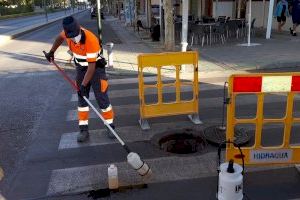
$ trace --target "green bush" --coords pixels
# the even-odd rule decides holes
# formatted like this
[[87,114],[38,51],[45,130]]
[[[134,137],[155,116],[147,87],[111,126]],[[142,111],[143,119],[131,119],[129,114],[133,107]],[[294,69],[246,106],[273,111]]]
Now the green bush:
[[33,12],[34,10],[33,6],[31,5],[19,5],[18,7],[14,8],[9,8],[1,6],[0,7],[0,12],[1,16],[10,15],[24,13]]

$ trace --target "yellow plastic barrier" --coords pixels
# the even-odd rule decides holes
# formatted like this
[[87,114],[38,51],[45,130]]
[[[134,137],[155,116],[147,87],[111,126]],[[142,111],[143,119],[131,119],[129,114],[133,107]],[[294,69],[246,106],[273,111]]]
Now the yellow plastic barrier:
[[[198,116],[198,52],[177,52],[175,53],[145,54],[138,55],[139,87],[140,111],[140,118],[139,122],[143,130],[151,128],[150,127],[147,121],[148,118],[176,115],[185,114],[190,114],[189,117],[194,123],[199,124],[201,123]],[[175,66],[176,72],[176,78],[174,83],[163,83],[162,78],[162,66]],[[184,82],[180,80],[180,70],[182,65],[194,65],[194,77],[192,82],[184,81]],[[144,84],[144,69],[150,67],[157,68],[157,84]],[[145,104],[145,89],[149,88],[157,88],[157,103],[153,104]],[[164,87],[174,87],[176,94],[176,100],[173,102],[163,102],[163,97]],[[181,86],[192,86],[193,94],[192,100],[188,101],[181,101]]]
[[[282,164],[291,164],[300,163],[300,145],[294,144],[290,146],[291,129],[294,123],[300,123],[300,118],[293,117],[295,94],[300,93],[300,73],[271,73],[267,74],[254,74],[232,75],[229,80],[228,93],[230,98],[230,102],[227,107],[227,128],[226,137],[227,141],[234,141],[234,130],[236,125],[241,124],[255,124],[255,141],[253,146],[249,147],[243,147],[242,150],[244,157],[245,164],[250,165]],[[286,111],[285,116],[281,118],[265,118],[263,113],[264,109],[264,96],[271,93],[282,93],[287,94]],[[236,96],[240,94],[257,94],[257,104],[256,117],[245,119],[236,118],[235,114],[236,112]],[[282,123],[284,127],[283,143],[279,146],[270,146],[266,147],[262,145],[262,130],[265,124]],[[226,150],[226,160],[234,159],[234,162],[241,163],[241,158],[239,150],[232,144],[228,144]]]

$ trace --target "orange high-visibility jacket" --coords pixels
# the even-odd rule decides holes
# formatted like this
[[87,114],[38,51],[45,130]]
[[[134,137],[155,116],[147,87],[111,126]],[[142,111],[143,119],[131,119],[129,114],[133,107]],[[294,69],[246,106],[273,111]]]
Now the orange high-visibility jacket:
[[98,64],[101,68],[99,61],[103,58],[101,54],[101,47],[100,47],[98,38],[90,31],[83,28],[81,28],[81,34],[82,34],[80,42],[78,43],[73,42],[70,38],[67,38],[64,31],[63,30],[60,34],[66,41],[68,45],[70,50],[73,52],[74,57],[74,61],[76,65],[84,67],[87,67],[89,62],[96,62],[96,66],[98,67]]

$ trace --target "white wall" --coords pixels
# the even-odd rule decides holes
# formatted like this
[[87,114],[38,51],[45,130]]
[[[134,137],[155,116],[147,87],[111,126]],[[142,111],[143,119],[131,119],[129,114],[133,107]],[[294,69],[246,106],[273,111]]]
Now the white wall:
[[159,3],[160,5],[159,0],[151,0],[151,4],[154,5],[159,5]]
[[219,0],[218,5],[218,9],[216,14],[216,2],[213,2],[213,16],[215,17],[222,16],[226,16],[232,18],[233,18],[233,10],[234,2],[220,2]]
[[[263,13],[263,2],[252,2],[252,19],[255,18],[256,18],[255,27],[262,27],[266,28],[267,24],[268,17],[269,3],[270,2],[266,1],[265,6],[265,18],[263,18],[264,14]],[[292,18],[290,17],[288,17],[285,25],[283,28],[283,30],[289,30],[289,29],[292,25]],[[276,20],[273,16],[272,21],[273,19],[272,27],[273,29],[277,29],[277,18]],[[276,5],[274,5],[273,12],[273,14],[276,6]],[[248,3],[247,5],[247,15],[248,13]],[[248,19],[248,14],[247,17]]]

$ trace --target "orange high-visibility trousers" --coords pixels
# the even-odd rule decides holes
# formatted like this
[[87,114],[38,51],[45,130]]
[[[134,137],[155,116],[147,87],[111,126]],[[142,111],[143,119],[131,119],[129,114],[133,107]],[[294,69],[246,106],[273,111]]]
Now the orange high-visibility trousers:
[[[108,89],[108,83],[105,71],[105,68],[101,68],[97,67],[95,71],[95,73],[92,79],[88,85],[87,86],[89,92],[91,87],[92,87],[97,102],[101,110],[102,114],[103,117],[110,126],[114,128],[113,121],[114,117],[114,113],[107,93]],[[81,131],[84,130],[88,130],[89,108],[88,104],[86,102],[82,97],[78,95],[78,112],[79,128]],[[87,70],[87,67],[85,67],[77,66],[76,70],[77,72],[76,81],[78,86],[80,86],[84,78],[85,74]],[[89,96],[86,97],[89,98]]]

